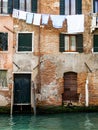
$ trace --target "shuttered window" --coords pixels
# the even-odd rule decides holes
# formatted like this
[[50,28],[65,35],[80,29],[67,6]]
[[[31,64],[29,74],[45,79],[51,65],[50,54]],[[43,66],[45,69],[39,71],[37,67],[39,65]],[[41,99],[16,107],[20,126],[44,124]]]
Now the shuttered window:
[[36,13],[37,11],[37,0],[12,0],[14,1],[14,5],[13,3],[15,9],[19,9],[25,11],[32,12]]
[[0,32],[0,51],[7,51],[8,49],[8,33],[4,33]]
[[5,14],[9,13],[8,12],[8,0],[0,0],[0,13]]
[[94,13],[98,13],[98,0],[93,0],[93,11]]
[[60,45],[59,43],[60,47],[60,52],[78,52],[82,53],[83,51],[83,35],[82,34],[74,35],[70,35],[60,34]]
[[0,70],[0,88],[8,87],[7,86],[7,70]]
[[82,0],[60,0],[60,14],[70,15],[71,14],[81,14],[82,12]]
[[18,33],[18,51],[23,51],[21,52],[28,51],[30,52],[33,51],[33,33]]
[[94,50],[93,48],[94,52],[98,52],[98,35],[94,35],[94,40],[93,38],[94,46]]

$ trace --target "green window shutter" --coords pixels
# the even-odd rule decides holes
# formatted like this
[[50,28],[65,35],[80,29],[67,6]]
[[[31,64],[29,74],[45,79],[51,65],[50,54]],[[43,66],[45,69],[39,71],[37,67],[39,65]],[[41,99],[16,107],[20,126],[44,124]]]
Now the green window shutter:
[[98,35],[94,35],[94,52],[98,52]]
[[13,0],[13,8],[18,9],[19,9],[19,0]]
[[93,0],[93,11],[95,14],[95,0]]
[[65,0],[60,0],[60,14],[63,15],[65,14]]
[[8,14],[11,14],[13,9],[13,4],[12,0],[8,0]]
[[82,14],[82,0],[76,0],[76,14]]
[[76,36],[76,51],[82,53],[83,51],[83,35],[81,34],[77,35]]
[[19,33],[18,36],[18,51],[32,51],[32,33]]
[[65,48],[64,50],[65,47],[64,46],[64,34],[60,34],[59,39],[59,50],[60,52],[64,52]]
[[35,13],[37,12],[37,1],[39,0],[32,0],[32,12]]

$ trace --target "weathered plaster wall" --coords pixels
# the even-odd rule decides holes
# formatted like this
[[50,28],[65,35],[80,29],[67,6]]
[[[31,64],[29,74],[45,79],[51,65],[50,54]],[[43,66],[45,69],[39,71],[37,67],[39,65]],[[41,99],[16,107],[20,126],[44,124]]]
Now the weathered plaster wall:
[[[91,18],[90,14],[92,11],[92,4],[91,0],[82,0],[82,11],[85,16],[85,30],[83,34],[83,39],[84,53],[78,54],[80,53],[60,53],[59,50],[59,33],[64,32],[62,33],[66,33],[67,26],[66,24],[66,20],[65,22],[62,29],[57,29],[53,28],[51,20],[49,20],[49,22],[47,26],[35,26],[26,24],[26,22],[21,20],[15,19],[14,20],[14,35],[13,50],[14,54],[13,56],[13,60],[20,68],[19,70],[13,63],[13,72],[20,72],[18,73],[25,72],[32,72],[32,80],[34,81],[36,89],[36,94],[37,104],[46,105],[61,105],[62,103],[62,94],[64,91],[64,85],[63,74],[66,72],[72,71],[77,73],[78,75],[78,93],[80,93],[80,99],[79,101],[81,105],[85,105],[85,86],[87,75],[88,74],[89,76],[89,104],[94,105],[98,105],[97,88],[97,76],[96,72],[97,68],[97,54],[92,54],[93,40],[92,42],[93,36],[93,35],[90,31],[91,22]],[[20,32],[26,32],[34,32],[34,52],[29,54],[30,53],[18,53],[16,52],[17,42],[17,33]],[[45,0],[40,0],[38,12],[40,13],[53,14],[59,14],[59,6],[60,8],[59,0],[51,0],[43,1]],[[89,71],[85,64],[86,62],[92,72],[92,73],[87,74]],[[3,66],[3,65],[4,60],[0,65]],[[5,54],[4,57],[8,57]],[[41,87],[40,90],[39,89],[38,91],[39,87]],[[40,64],[40,68],[39,70],[39,66]]]
[[[0,70],[7,70],[8,74],[7,72],[8,85],[7,88],[0,88],[0,106],[5,106],[10,104],[11,88],[13,83],[12,80],[12,65],[13,49],[13,21],[12,17],[8,16],[0,16],[0,32],[7,32],[8,34],[8,51],[4,52],[5,51],[0,51]],[[6,27],[8,28],[5,28]]]

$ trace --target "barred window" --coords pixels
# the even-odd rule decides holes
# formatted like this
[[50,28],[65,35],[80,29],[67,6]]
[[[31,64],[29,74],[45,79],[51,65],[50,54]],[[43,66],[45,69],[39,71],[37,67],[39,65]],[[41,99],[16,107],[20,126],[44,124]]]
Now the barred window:
[[0,32],[0,51],[7,51],[8,49],[8,33]]

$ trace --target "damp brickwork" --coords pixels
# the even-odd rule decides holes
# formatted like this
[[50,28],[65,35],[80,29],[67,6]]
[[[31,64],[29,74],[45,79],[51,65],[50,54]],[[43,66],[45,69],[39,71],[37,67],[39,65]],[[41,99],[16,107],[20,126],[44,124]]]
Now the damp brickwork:
[[[97,66],[98,60],[98,54],[96,54],[92,53],[93,43],[93,39],[94,31],[92,34],[91,29],[91,22],[92,18],[91,14],[93,9],[92,6],[92,1],[90,0],[82,0],[82,12],[84,15],[84,25],[85,29],[83,33],[83,53],[63,53],[59,52],[59,34],[62,33],[66,33],[67,31],[67,23],[66,19],[65,21],[62,28],[61,29],[57,29],[53,27],[51,19],[49,19],[48,25],[42,26],[44,25],[36,26],[32,25],[34,24],[28,24],[24,21],[19,19],[12,18],[12,16],[4,17],[6,16],[0,16],[0,30],[6,32],[8,32],[9,36],[9,52],[5,53],[0,52],[0,69],[7,69],[8,71],[8,82],[9,80],[8,88],[6,91],[1,89],[0,91],[1,99],[3,99],[3,102],[7,102],[3,105],[8,105],[11,101],[12,88],[14,87],[13,82],[13,73],[29,73],[29,71],[32,75],[32,81],[34,82],[36,95],[36,104],[39,105],[62,105],[62,95],[64,92],[64,73],[69,72],[73,72],[77,73],[77,93],[79,93],[79,99],[77,103],[77,104],[81,105],[85,105],[86,104],[86,100],[85,87],[87,77],[88,75],[88,79],[89,105],[98,105],[98,92],[97,88],[98,80],[97,82],[98,76],[97,72],[98,68],[98,64]],[[17,46],[18,38],[17,36],[19,32],[30,32],[34,33],[33,43],[34,45],[34,52],[30,53],[19,53],[17,50]],[[38,13],[59,15],[60,13],[60,1],[58,0],[50,0],[44,1],[46,0],[40,0],[38,3]],[[10,31],[3,27],[6,26]],[[3,94],[4,100],[2,97]],[[98,31],[96,31],[97,35]]]

